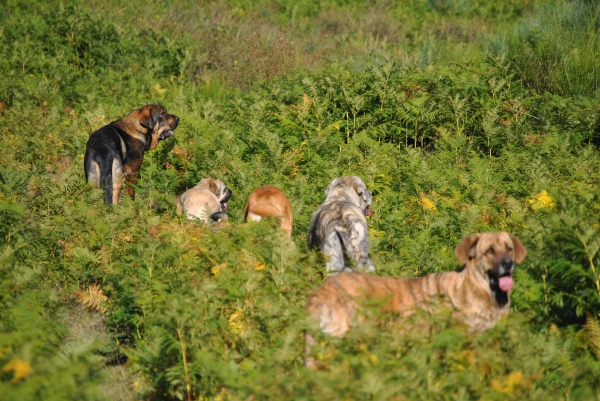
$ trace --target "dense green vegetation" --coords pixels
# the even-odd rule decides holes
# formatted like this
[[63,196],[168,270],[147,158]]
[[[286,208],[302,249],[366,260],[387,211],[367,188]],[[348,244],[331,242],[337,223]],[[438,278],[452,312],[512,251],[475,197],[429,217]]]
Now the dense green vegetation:
[[[600,399],[600,86],[600,9],[595,1],[523,0],[290,1],[166,2],[69,1],[56,4],[6,0],[0,8],[0,264],[0,395],[7,400],[43,399],[246,400],[269,399]],[[318,254],[306,251],[305,236],[312,212],[324,200],[323,190],[334,177],[351,174],[360,175],[374,195],[373,214],[368,220],[372,255],[378,274],[409,277],[458,268],[452,251],[463,236],[482,231],[505,230],[519,237],[529,251],[525,263],[517,268],[510,318],[483,335],[471,335],[447,316],[434,316],[428,333],[402,331],[403,321],[385,313],[339,340],[319,336],[318,354],[325,368],[314,372],[303,368],[303,330],[311,326],[303,309],[308,294],[324,280],[324,262]],[[146,155],[135,201],[125,198],[115,207],[104,207],[101,191],[84,185],[83,162],[86,141],[92,131],[146,103],[162,103],[182,120],[174,136]],[[208,176],[220,178],[232,189],[229,226],[214,228],[183,220],[175,211],[176,195]],[[280,186],[292,201],[295,215],[293,245],[273,223],[242,224],[243,203],[251,190],[264,183]]]

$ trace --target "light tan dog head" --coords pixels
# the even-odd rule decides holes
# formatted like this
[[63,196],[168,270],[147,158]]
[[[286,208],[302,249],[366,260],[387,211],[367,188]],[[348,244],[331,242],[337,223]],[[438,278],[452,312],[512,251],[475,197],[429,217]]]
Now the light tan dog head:
[[340,200],[340,198],[344,198],[359,207],[364,213],[367,216],[371,215],[372,194],[368,191],[364,182],[357,176],[343,176],[335,179],[331,182],[325,191],[325,193],[327,200]]
[[489,279],[490,287],[494,292],[499,289],[505,292],[509,292],[513,287],[514,283],[512,276],[514,269],[514,262],[518,264],[522,263],[527,253],[526,249],[523,245],[516,237],[504,232],[487,232],[472,235],[463,239],[459,245],[455,248],[455,254],[461,264],[468,268],[472,266],[476,269],[484,276]]
[[198,189],[207,190],[215,195],[219,200],[221,207],[223,211],[227,211],[227,201],[231,198],[232,192],[221,180],[213,178],[203,178],[196,186]]

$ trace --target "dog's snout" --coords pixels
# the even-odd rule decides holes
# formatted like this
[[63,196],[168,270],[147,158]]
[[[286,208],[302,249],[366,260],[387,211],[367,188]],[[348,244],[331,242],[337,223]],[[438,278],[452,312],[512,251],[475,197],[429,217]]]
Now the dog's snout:
[[174,121],[175,121],[174,125],[172,129],[175,129],[178,125],[180,118],[178,116],[174,116]]
[[225,188],[224,192],[224,196],[222,200],[222,202],[228,202],[232,195],[232,191],[228,188]]
[[503,269],[506,273],[512,273],[512,271],[514,264],[512,258],[508,257],[504,257],[501,261],[500,264]]

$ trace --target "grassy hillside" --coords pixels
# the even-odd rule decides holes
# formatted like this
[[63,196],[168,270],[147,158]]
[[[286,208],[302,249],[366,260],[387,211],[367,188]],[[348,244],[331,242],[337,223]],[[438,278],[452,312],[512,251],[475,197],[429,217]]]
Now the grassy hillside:
[[[599,28],[600,8],[592,1],[451,0],[363,1],[301,1],[155,2],[73,1],[51,4],[8,0],[0,10],[0,274],[0,393],[3,399],[244,400],[273,399],[597,399],[600,395],[600,155]],[[380,275],[410,277],[458,268],[453,250],[462,237],[479,231],[504,230],[516,235],[529,250],[525,262],[516,270],[510,317],[484,335],[470,335],[448,316],[433,316],[428,332],[404,332],[405,321],[382,313],[341,340],[320,336],[317,353],[325,368],[314,372],[303,368],[303,330],[311,326],[304,311],[306,297],[325,280],[323,257],[306,249],[305,236],[312,213],[324,198],[323,190],[335,176],[360,175],[374,195],[373,215],[368,219],[372,258]],[[127,198],[113,208],[104,207],[102,192],[84,184],[83,156],[87,139],[94,130],[146,103],[161,103],[182,119],[174,135],[145,156],[135,202]],[[183,220],[175,211],[176,197],[204,177],[219,177],[233,190],[229,225],[217,228]],[[262,183],[281,186],[292,202],[296,219],[291,242],[272,222],[242,224],[242,212],[247,195]]]

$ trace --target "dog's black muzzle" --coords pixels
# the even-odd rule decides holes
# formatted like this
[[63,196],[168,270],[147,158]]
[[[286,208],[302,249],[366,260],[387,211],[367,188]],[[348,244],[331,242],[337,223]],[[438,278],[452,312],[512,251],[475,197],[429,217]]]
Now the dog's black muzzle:
[[225,188],[223,192],[224,192],[224,196],[220,201],[220,203],[222,210],[226,211],[228,208],[227,203],[231,197],[232,196],[232,192],[230,189],[226,188]]
[[165,131],[159,136],[159,140],[164,140],[172,136],[173,136],[173,132],[177,127],[179,122],[179,118],[178,116],[170,115],[173,117],[174,123],[171,127],[170,125],[170,130]]
[[512,275],[514,270],[514,263],[511,257],[505,257],[501,259],[499,266],[499,272],[498,276],[500,277]]
[[512,275],[514,271],[514,263],[511,257],[503,257],[500,261],[495,270],[488,271],[488,276],[491,290],[493,291],[496,302],[501,306],[505,305],[508,301],[508,292],[510,292],[514,285]]
[[232,191],[228,188],[225,188],[224,192],[225,196],[220,200],[221,203],[225,203],[228,202],[232,195]]
[[507,276],[512,276],[514,269],[514,263],[511,257],[503,257],[500,261],[496,269],[487,272],[489,277],[491,287],[495,290],[499,288],[499,278]]

